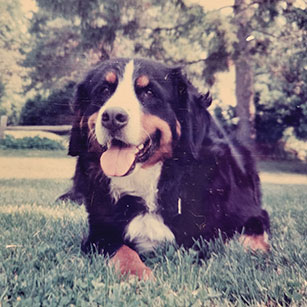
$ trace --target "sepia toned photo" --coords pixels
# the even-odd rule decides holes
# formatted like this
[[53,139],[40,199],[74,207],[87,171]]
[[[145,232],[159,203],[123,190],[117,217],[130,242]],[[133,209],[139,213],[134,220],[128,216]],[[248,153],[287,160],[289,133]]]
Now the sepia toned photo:
[[307,306],[306,242],[307,222],[307,1],[303,0],[71,0],[0,0],[0,307],[15,306]]

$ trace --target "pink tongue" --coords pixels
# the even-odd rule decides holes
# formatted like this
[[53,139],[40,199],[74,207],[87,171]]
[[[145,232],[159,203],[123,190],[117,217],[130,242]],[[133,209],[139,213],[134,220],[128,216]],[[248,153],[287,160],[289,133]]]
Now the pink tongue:
[[134,146],[125,147],[111,146],[107,151],[103,153],[100,159],[100,164],[102,169],[106,176],[110,177],[117,176],[124,176],[128,172],[132,165],[135,159],[136,147]]

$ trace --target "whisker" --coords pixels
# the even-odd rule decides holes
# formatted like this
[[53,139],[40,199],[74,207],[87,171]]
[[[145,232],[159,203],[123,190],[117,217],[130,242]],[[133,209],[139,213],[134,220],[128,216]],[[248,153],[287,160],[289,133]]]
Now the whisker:
[[150,134],[144,129],[143,130],[147,136],[151,143],[152,143],[152,138]]

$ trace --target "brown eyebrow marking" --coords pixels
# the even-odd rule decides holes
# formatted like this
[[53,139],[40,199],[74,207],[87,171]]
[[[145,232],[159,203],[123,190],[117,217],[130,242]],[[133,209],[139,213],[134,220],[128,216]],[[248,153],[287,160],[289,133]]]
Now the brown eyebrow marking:
[[113,71],[108,71],[105,76],[105,80],[110,83],[114,84],[116,82],[117,78],[117,76],[115,72]]
[[141,76],[137,78],[136,83],[137,86],[142,88],[146,87],[149,83],[149,77],[146,75],[141,75]]

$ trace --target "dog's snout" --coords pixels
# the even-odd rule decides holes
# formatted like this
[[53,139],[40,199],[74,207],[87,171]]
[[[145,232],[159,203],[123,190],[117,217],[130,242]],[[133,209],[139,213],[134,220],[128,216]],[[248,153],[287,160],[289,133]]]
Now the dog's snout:
[[110,130],[117,130],[122,128],[127,125],[129,117],[128,113],[123,109],[118,107],[112,107],[114,108],[109,108],[103,112],[102,117],[102,125],[106,128]]

